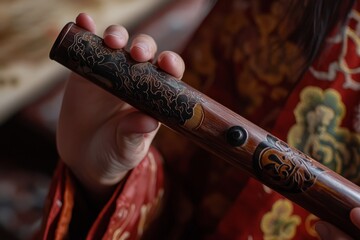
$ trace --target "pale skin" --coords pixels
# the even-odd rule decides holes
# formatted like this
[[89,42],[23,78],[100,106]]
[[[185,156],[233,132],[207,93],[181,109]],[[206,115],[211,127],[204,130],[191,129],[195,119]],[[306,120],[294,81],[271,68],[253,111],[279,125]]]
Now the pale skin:
[[[115,186],[123,179],[130,170],[137,166],[146,155],[160,125],[156,120],[136,110],[126,103],[113,96],[72,72],[67,83],[59,121],[57,136],[57,146],[61,158],[88,192],[100,204],[107,200]],[[153,61],[158,47],[152,37],[142,34],[134,37],[129,45],[130,53],[133,59],[140,62]],[[162,69],[180,80],[185,70],[185,63],[178,54],[168,51],[159,53],[156,63]],[[121,49],[127,47],[129,40],[129,34],[123,26],[117,25],[111,25],[104,31],[103,36],[106,46],[115,49]],[[351,239],[327,222],[321,222],[315,227],[323,239]],[[96,24],[89,15],[81,13],[76,19],[76,24],[96,34]],[[360,228],[360,208],[354,208],[349,216],[353,223]]]
[[[71,74],[66,87],[59,123],[57,137],[57,145],[61,158],[71,169],[83,185],[95,196],[102,196],[111,191],[113,186],[119,183],[129,170],[135,167],[146,155],[159,126],[158,122],[152,118],[136,110],[129,105],[75,74]],[[144,62],[153,59],[157,48],[156,43],[149,35],[139,35],[133,39],[130,48],[131,57],[140,62]],[[170,52],[161,52],[156,63],[163,69],[180,80],[184,71],[184,63],[177,53]],[[103,37],[106,44],[113,49],[121,49],[127,45],[129,38],[127,30],[123,26],[112,25],[105,30]],[[75,19],[78,25],[90,31],[96,33],[95,24],[91,17],[85,14],[81,14]]]

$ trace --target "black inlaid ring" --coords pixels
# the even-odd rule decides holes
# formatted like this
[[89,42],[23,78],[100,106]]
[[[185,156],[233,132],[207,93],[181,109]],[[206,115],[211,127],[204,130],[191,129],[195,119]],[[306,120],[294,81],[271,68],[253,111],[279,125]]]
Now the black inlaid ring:
[[247,138],[247,133],[245,129],[239,126],[234,126],[230,128],[229,128],[226,134],[226,138],[228,143],[232,146],[236,147],[240,146],[245,143],[245,142]]

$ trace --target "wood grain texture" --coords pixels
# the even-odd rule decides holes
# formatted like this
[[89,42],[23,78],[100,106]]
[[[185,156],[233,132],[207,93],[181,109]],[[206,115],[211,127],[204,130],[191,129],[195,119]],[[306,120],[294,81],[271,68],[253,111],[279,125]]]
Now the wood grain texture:
[[[245,172],[322,219],[332,223],[353,237],[360,237],[360,231],[350,222],[349,215],[352,208],[360,206],[360,188],[308,156],[294,148],[230,110],[184,83],[176,79],[149,63],[139,63],[132,60],[128,53],[122,50],[113,50],[105,47],[101,38],[77,26],[73,23],[69,23],[62,30],[51,51],[50,58],[56,61],[93,82],[138,109],[145,112],[158,120],[168,127],[186,136],[205,149],[219,156],[236,167],[240,168],[239,175]],[[231,132],[234,126],[243,130],[239,132]],[[239,138],[239,144],[233,144],[234,138]]]

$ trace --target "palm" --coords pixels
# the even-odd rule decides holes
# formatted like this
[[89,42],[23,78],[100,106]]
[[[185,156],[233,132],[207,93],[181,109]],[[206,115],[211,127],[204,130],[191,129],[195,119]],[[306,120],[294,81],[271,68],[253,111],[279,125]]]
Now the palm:
[[[72,73],[67,84],[60,116],[57,138],[58,150],[61,158],[70,168],[77,177],[87,188],[95,193],[103,192],[108,186],[113,186],[120,181],[127,171],[135,167],[147,154],[150,144],[158,129],[158,122],[146,115],[136,110],[129,105],[90,82]],[[134,38],[131,48],[131,57],[140,62],[148,61],[156,54],[156,44],[150,36],[141,35]],[[180,78],[184,71],[184,63],[177,54],[166,52],[159,54],[159,67],[176,77]],[[107,28],[104,34],[104,42],[110,47],[116,49],[124,48],[128,40],[127,30],[122,27],[113,25]],[[81,13],[76,20],[78,25],[95,33],[95,25],[90,17]]]
[[131,163],[132,159],[126,159],[122,158],[122,150],[117,140],[117,126],[123,121],[127,121],[124,116],[135,110],[132,107],[104,91],[90,82],[77,76],[73,76],[69,82],[65,93],[59,125],[58,144],[59,154],[69,165],[86,164],[91,168],[96,167],[99,162],[112,164],[116,162],[121,164],[123,161],[125,166],[132,167],[140,160],[133,157],[134,163]]

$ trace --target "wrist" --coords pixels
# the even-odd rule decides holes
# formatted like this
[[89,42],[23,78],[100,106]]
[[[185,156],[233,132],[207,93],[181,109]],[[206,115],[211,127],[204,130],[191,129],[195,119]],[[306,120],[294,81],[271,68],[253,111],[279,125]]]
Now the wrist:
[[124,171],[112,172],[112,174],[103,174],[99,172],[90,171],[94,169],[100,169],[98,168],[79,166],[75,166],[67,165],[71,171],[73,176],[77,180],[78,184],[77,185],[83,189],[83,190],[93,203],[99,205],[106,202],[111,196],[116,187],[125,179],[129,171]]

